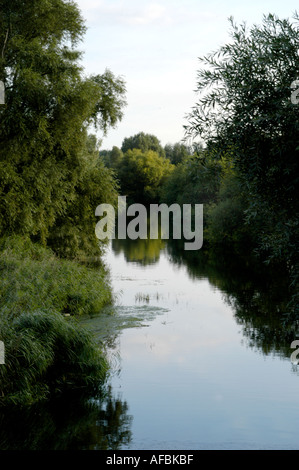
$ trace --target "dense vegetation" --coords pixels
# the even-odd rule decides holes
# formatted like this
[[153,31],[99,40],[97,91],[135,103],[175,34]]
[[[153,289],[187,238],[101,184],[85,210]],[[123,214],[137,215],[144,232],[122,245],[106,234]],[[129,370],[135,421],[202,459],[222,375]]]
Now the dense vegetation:
[[[204,204],[204,249],[208,252],[224,252],[241,259],[250,252],[260,265],[279,270],[288,278],[290,300],[282,313],[284,322],[299,322],[298,291],[298,174],[299,131],[298,105],[291,100],[291,84],[298,78],[299,64],[298,14],[293,22],[268,15],[261,26],[254,26],[248,31],[244,25],[238,26],[231,21],[231,42],[201,60],[205,66],[198,72],[199,99],[188,116],[185,141],[162,146],[157,137],[143,132],[124,139],[121,149],[115,146],[110,150],[100,150],[100,142],[89,131],[91,125],[105,133],[121,120],[125,103],[125,82],[107,69],[102,74],[86,77],[79,63],[81,55],[77,47],[85,32],[84,22],[75,3],[64,0],[41,0],[37,2],[0,0],[0,80],[5,84],[5,104],[0,107],[0,339],[5,345],[5,364],[0,367],[1,403],[31,403],[48,398],[69,389],[92,390],[104,382],[107,365],[106,359],[92,338],[75,320],[76,315],[97,312],[112,301],[112,296],[105,269],[100,262],[96,270],[85,264],[91,258],[100,260],[105,245],[95,237],[95,208],[103,202],[116,206],[118,194],[127,195],[129,203]],[[152,256],[158,252],[159,239]]]
[[[298,104],[291,99],[291,84],[298,78],[299,64],[299,47],[298,14],[294,15],[293,21],[280,19],[271,14],[264,17],[262,26],[254,26],[248,31],[245,25],[236,26],[231,18],[231,42],[213,53],[201,59],[203,66],[199,71],[197,90],[200,97],[187,118],[185,143],[164,146],[164,161],[168,160],[171,164],[171,171],[166,171],[157,188],[158,178],[144,180],[148,173],[148,166],[140,167],[139,178],[133,179],[137,169],[131,172],[129,163],[132,155],[147,151],[154,138],[141,133],[125,140],[122,149],[114,148],[111,154],[110,166],[114,167],[119,177],[121,189],[138,202],[144,202],[144,193],[156,196],[145,200],[153,203],[158,195],[161,203],[204,203],[204,249],[225,251],[235,255],[250,253],[263,265],[267,264],[289,278],[289,302],[284,311],[283,321],[293,323],[299,320],[298,283],[298,232],[299,220],[297,196],[298,191],[299,123]],[[127,142],[137,146],[138,150],[127,150]],[[109,160],[109,152],[103,152],[104,162]],[[159,165],[155,162],[156,172]]]
[[70,389],[95,390],[97,384],[102,383],[107,369],[107,362],[89,334],[77,325],[74,320],[76,315],[98,312],[101,308],[112,300],[108,282],[103,270],[94,270],[70,260],[61,260],[48,248],[43,247],[21,236],[13,236],[1,240],[0,269],[1,276],[0,297],[0,336],[5,345],[5,365],[0,366],[1,393],[0,402],[30,403]]
[[84,22],[76,3],[63,0],[17,1],[0,0],[0,79],[5,85],[5,105],[0,105],[0,247],[0,339],[5,343],[5,364],[1,366],[1,404],[10,401],[28,403],[47,398],[67,388],[87,388],[103,382],[107,365],[102,353],[89,335],[64,314],[74,315],[98,310],[111,301],[111,292],[104,268],[100,266],[95,271],[79,263],[93,256],[99,257],[102,249],[95,235],[95,207],[102,202],[116,203],[117,185],[112,172],[105,167],[99,157],[99,143],[88,131],[92,124],[104,133],[121,119],[125,102],[125,82],[107,69],[102,74],[86,77],[80,64],[81,52],[76,48],[86,32]]
[[[263,18],[263,26],[254,26],[248,31],[245,24],[237,27],[231,18],[231,42],[203,59],[204,66],[198,73],[198,91],[201,97],[189,116],[189,123],[186,127],[187,134],[193,138],[200,135],[206,141],[208,149],[213,149],[216,161],[229,154],[238,180],[241,206],[244,228],[251,232],[256,252],[263,261],[276,263],[280,262],[287,265],[293,292],[292,302],[290,306],[290,320],[299,319],[298,300],[298,235],[299,217],[297,200],[299,167],[299,141],[298,134],[299,124],[298,105],[291,100],[291,85],[298,78],[299,64],[298,50],[299,46],[298,14],[294,14],[293,21],[280,19],[274,15],[269,14]],[[227,206],[222,200],[222,209]],[[217,215],[223,216],[223,210]],[[240,209],[240,203],[236,209]]]

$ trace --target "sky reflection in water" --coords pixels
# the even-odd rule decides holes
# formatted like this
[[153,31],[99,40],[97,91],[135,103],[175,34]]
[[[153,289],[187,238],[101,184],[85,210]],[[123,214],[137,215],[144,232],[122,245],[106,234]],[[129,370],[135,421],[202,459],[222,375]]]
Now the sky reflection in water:
[[133,251],[129,241],[122,242],[114,242],[116,252],[109,250],[106,260],[111,269],[114,289],[118,295],[118,305],[134,308],[141,305],[164,308],[164,313],[158,312],[157,316],[144,327],[124,330],[119,339],[120,370],[112,379],[113,390],[120,392],[123,399],[127,401],[132,417],[132,440],[126,448],[135,449],[254,449],[299,448],[296,432],[299,415],[298,404],[298,377],[289,357],[274,351],[267,355],[259,348],[251,344],[244,336],[244,327],[236,319],[234,310],[226,301],[226,295],[203,275],[190,277],[187,266],[171,264],[169,252],[164,248],[158,255],[153,247],[152,263],[149,255],[146,263],[142,262],[142,256],[138,256],[136,246]]

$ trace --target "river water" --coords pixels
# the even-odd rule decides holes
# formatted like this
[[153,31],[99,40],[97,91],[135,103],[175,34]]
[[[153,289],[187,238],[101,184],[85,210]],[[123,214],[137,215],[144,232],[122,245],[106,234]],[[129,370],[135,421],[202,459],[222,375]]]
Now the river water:
[[299,367],[291,361],[291,342],[296,339],[296,331],[286,332],[278,319],[285,306],[283,274],[278,271],[269,275],[245,259],[234,262],[231,257],[212,256],[203,252],[185,252],[179,246],[159,240],[113,241],[105,256],[115,296],[115,304],[110,310],[81,320],[85,327],[90,328],[101,346],[105,347],[111,363],[111,372],[104,397],[81,402],[69,399],[28,410],[13,410],[0,417],[1,449],[52,450],[123,450],[272,449],[299,449],[298,431],[299,415]]
[[299,380],[297,366],[291,363],[290,340],[296,339],[285,334],[277,319],[280,304],[273,287],[264,279],[250,281],[240,265],[239,272],[221,273],[202,260],[199,252],[195,261],[193,252],[189,252],[189,261],[184,259],[184,254],[159,241],[127,241],[113,241],[106,257],[114,290],[118,314],[124,318],[134,318],[138,323],[127,323],[127,328],[122,329],[111,350],[115,368],[111,380],[112,391],[125,406],[128,422],[129,439],[118,443],[120,449],[185,449],[298,449],[299,397]]

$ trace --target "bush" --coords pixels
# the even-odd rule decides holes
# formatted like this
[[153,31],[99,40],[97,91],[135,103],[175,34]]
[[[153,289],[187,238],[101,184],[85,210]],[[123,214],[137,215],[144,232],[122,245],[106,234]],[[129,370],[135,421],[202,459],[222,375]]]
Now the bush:
[[218,203],[210,206],[207,213],[207,227],[205,232],[209,243],[214,247],[221,246],[232,251],[237,249],[237,247],[250,248],[251,244],[251,234],[250,227],[245,224],[245,218],[246,202],[243,195],[243,190],[239,179],[233,172],[225,175],[222,179],[218,196]]

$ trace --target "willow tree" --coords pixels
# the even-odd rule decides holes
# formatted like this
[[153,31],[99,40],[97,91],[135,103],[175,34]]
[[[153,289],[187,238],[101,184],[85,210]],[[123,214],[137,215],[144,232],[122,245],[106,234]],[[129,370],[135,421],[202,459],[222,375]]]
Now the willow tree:
[[[115,196],[115,189],[108,174],[95,161],[95,154],[87,151],[88,130],[92,124],[105,132],[120,121],[125,103],[125,83],[121,77],[115,77],[111,71],[105,70],[102,74],[86,77],[80,62],[82,54],[77,45],[83,40],[86,28],[79,9],[73,1],[59,0],[0,0],[0,78],[5,86],[5,105],[0,106],[0,234],[13,233],[25,233],[45,243],[57,224],[61,228],[65,219],[71,229],[70,218],[74,217],[79,198],[89,193],[95,204],[85,203],[91,219],[94,215],[94,208],[103,201],[108,202]],[[97,172],[102,184],[98,187],[95,183],[89,189],[87,173]],[[76,227],[80,231],[80,217],[77,213]],[[108,183],[105,191],[105,178],[109,178]]]
[[187,136],[194,138],[200,136],[214,151],[218,158],[226,152],[230,152],[234,163],[239,173],[248,204],[244,216],[246,220],[255,230],[255,236],[259,246],[258,251],[268,260],[285,261],[293,277],[294,285],[298,276],[298,238],[299,218],[297,197],[299,184],[299,106],[297,96],[299,72],[299,17],[296,12],[291,19],[280,19],[275,15],[271,14],[264,16],[262,25],[254,25],[249,29],[245,23],[237,26],[231,18],[231,41],[201,59],[202,66],[198,73],[197,91],[200,97],[189,115],[186,130]]

